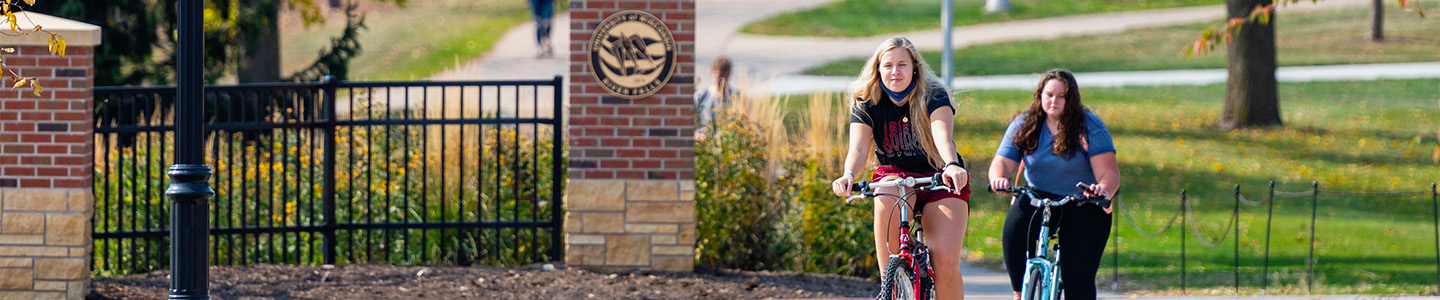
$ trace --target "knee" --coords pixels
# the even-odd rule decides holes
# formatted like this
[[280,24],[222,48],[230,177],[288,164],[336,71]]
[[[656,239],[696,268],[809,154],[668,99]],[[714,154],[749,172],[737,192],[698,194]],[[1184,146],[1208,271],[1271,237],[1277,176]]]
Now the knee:
[[958,245],[934,245],[930,247],[931,258],[935,263],[935,265],[958,265],[961,259],[961,247]]

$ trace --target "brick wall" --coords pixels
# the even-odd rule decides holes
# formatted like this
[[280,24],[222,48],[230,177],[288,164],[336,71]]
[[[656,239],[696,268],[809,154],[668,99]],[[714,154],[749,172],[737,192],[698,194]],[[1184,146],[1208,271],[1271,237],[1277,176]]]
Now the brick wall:
[[49,54],[46,44],[48,37],[35,34],[18,37],[0,37],[0,46],[16,48],[16,52],[3,54],[6,69],[17,71],[21,77],[36,77],[44,89],[40,96],[34,96],[29,88],[10,89],[16,79],[6,70],[0,93],[0,299],[83,299],[89,289],[91,238],[93,146],[92,130],[93,52],[99,41],[100,29],[95,26],[29,12],[29,19],[64,37],[69,45],[63,57]]
[[[693,109],[695,6],[694,0],[572,0],[570,10],[570,34],[569,161],[566,204],[566,262],[571,265],[605,270],[652,269],[693,271],[695,237]],[[634,99],[611,95],[595,80],[589,55],[592,35],[605,18],[623,10],[640,10],[659,18],[673,36],[676,62],[668,82],[654,94]]]

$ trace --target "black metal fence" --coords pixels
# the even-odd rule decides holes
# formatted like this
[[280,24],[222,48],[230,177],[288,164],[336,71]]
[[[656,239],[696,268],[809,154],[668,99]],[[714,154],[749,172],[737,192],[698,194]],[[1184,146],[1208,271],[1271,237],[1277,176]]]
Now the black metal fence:
[[[218,266],[260,263],[311,264],[379,263],[392,264],[477,264],[512,265],[560,259],[564,162],[562,150],[561,76],[550,80],[451,82],[345,82],[330,80],[314,83],[249,84],[206,87],[206,163],[215,169],[211,184],[218,194],[210,201],[210,262]],[[100,274],[125,274],[168,268],[169,203],[163,193],[169,182],[164,171],[172,163],[174,87],[102,87],[95,89],[95,161],[94,270]]]

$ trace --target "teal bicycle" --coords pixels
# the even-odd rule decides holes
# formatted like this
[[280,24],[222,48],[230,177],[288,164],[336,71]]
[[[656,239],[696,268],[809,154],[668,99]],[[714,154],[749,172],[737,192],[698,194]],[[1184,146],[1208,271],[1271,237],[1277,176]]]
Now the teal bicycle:
[[[1092,198],[1079,194],[1060,197],[1056,196],[1042,197],[1041,194],[1048,194],[1029,187],[1018,186],[998,190],[991,188],[991,191],[1003,191],[1018,195],[1024,195],[1031,199],[1030,205],[1042,208],[1037,212],[1042,213],[1042,224],[1036,237],[1036,247],[1034,251],[1029,253],[1026,264],[1021,292],[1021,300],[1059,300],[1063,292],[1063,283],[1060,277],[1061,259],[1060,244],[1050,242],[1055,236],[1051,234],[1050,228],[1054,227],[1058,230],[1058,224],[1052,223],[1051,216],[1051,207],[1058,207],[1073,203],[1083,204],[1093,204],[1108,208],[1112,202],[1103,198]],[[1082,184],[1076,185],[1082,189],[1086,187]]]

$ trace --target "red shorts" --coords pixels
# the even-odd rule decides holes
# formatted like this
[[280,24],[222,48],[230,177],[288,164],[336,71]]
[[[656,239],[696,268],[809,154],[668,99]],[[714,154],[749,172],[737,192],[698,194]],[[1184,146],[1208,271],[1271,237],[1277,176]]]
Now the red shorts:
[[[924,204],[946,198],[958,198],[966,202],[968,207],[970,193],[970,187],[968,184],[956,192],[942,190],[924,191],[919,192],[914,196],[916,201],[916,206],[923,206]],[[932,176],[941,171],[917,172],[912,172],[904,171],[892,165],[881,165],[875,171],[872,178],[876,181],[888,176],[893,176],[902,178],[907,177],[914,177],[919,178]]]

